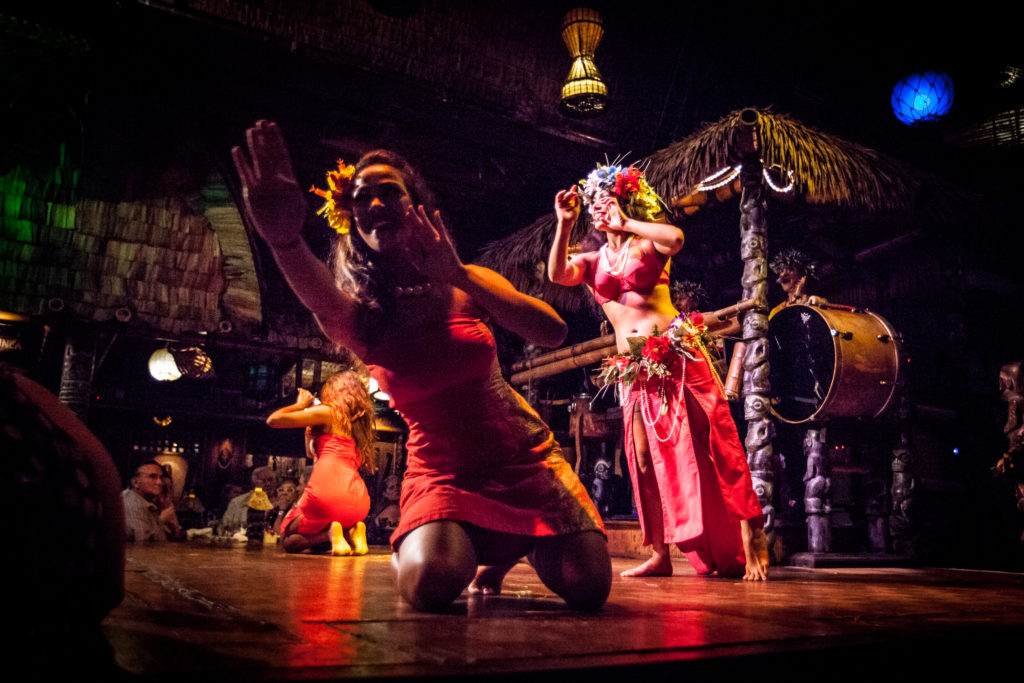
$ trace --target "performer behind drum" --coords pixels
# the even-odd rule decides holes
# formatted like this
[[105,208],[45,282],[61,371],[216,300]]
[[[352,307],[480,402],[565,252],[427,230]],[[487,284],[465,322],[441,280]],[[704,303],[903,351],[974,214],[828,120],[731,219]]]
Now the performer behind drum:
[[819,283],[817,276],[819,268],[818,263],[803,251],[795,248],[789,248],[782,251],[773,258],[770,263],[770,268],[778,277],[777,281],[786,295],[786,300],[772,309],[769,315],[769,320],[779,311],[791,305],[799,304],[818,305],[828,303],[825,299],[819,296],[811,294],[811,290]]

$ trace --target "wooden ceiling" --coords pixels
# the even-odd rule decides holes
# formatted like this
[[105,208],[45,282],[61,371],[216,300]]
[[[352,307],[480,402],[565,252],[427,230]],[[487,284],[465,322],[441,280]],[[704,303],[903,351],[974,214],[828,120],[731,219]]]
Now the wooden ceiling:
[[[823,8],[814,3],[735,3],[728,9],[693,3],[591,3],[603,14],[606,33],[595,55],[612,97],[607,114],[592,120],[571,120],[557,112],[558,93],[571,61],[559,35],[561,16],[576,3],[401,0],[313,2],[218,0],[119,1],[87,2],[69,10],[62,2],[16,2],[2,15],[4,80],[13,100],[8,114],[22,130],[5,130],[8,155],[30,155],[30,147],[81,125],[86,146],[84,189],[97,197],[141,195],[173,164],[204,173],[210,165],[230,175],[226,151],[256,117],[272,117],[282,122],[304,180],[316,182],[337,156],[350,157],[373,146],[392,146],[406,153],[433,183],[463,248],[470,252],[529,223],[545,211],[555,190],[574,181],[606,155],[646,156],[740,106],[768,106],[818,128],[911,161],[941,166],[955,175],[965,157],[979,164],[1021,143],[1007,113],[1022,105],[1023,84],[999,88],[1001,73],[1022,61],[1011,40],[1016,18],[996,3],[972,3],[971,13],[938,10],[923,3],[838,3]],[[896,80],[910,68],[945,68],[956,76],[959,98],[948,123],[920,130],[906,129],[889,113],[888,94]]]

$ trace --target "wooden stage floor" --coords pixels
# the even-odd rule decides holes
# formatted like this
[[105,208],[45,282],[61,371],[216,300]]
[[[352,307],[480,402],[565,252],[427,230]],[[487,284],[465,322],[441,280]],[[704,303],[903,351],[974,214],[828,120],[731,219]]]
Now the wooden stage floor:
[[[573,612],[545,588],[525,562],[510,572],[503,596],[462,596],[446,614],[416,613],[401,601],[394,589],[387,550],[375,547],[366,557],[290,556],[274,547],[256,549],[188,543],[128,547],[125,600],[102,623],[117,675],[126,679],[190,681],[390,680],[403,679],[544,680],[643,675],[657,679],[707,675],[723,679],[824,680],[854,674],[885,679],[913,674],[950,672],[964,662],[982,669],[1002,660],[1013,668],[1024,639],[1024,575],[944,569],[775,567],[766,584],[700,577],[681,559],[672,578],[616,579],[606,606],[596,613]],[[636,564],[635,559],[613,558],[615,573]]]

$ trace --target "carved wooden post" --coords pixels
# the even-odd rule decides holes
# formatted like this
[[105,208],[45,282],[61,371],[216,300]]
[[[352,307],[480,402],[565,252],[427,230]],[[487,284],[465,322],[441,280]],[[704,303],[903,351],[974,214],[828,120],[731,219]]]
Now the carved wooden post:
[[825,553],[831,551],[831,539],[830,468],[826,445],[826,430],[822,428],[806,430],[803,449],[806,460],[806,470],[803,480],[805,484],[804,502],[807,523],[808,553]]
[[749,109],[742,112],[733,139],[735,152],[742,164],[741,179],[742,192],[740,206],[741,257],[744,264],[742,279],[742,299],[756,301],[756,308],[744,312],[742,320],[742,333],[745,344],[743,390],[744,417],[747,422],[746,451],[754,487],[765,515],[765,531],[771,543],[772,535],[775,460],[772,443],[774,427],[770,412],[770,394],[767,333],[768,328],[766,235],[767,231],[767,201],[760,157],[761,147],[756,110]]
[[916,479],[914,475],[914,460],[910,430],[910,413],[909,400],[903,386],[897,388],[897,418],[899,422],[899,440],[893,451],[891,464],[893,475],[891,494],[892,504],[889,527],[894,552],[912,555],[916,555],[917,545],[916,522],[913,511],[916,494]]
[[96,339],[87,332],[78,330],[69,335],[65,347],[59,393],[59,399],[73,411],[82,421],[86,422],[92,386],[96,354]]

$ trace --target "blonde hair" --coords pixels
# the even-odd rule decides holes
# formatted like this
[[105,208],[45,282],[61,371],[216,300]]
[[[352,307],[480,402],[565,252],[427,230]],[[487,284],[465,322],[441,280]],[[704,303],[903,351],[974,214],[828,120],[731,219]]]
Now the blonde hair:
[[332,422],[330,431],[340,434],[350,434],[360,455],[360,466],[370,473],[377,471],[376,455],[374,449],[375,438],[373,405],[365,384],[359,374],[351,370],[346,370],[331,376],[324,384],[320,392],[320,401],[331,409]]

